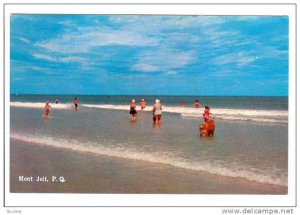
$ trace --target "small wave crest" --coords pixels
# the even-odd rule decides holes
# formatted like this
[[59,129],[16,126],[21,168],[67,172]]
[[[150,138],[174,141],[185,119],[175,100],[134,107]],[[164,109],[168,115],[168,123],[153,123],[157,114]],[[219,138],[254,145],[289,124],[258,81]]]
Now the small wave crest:
[[[31,108],[43,109],[45,107],[45,103],[38,102],[32,103],[34,102],[10,102],[10,106],[13,107]],[[57,104],[53,103],[51,104],[50,102],[51,108],[56,109],[68,109],[72,108],[72,105],[70,104]]]
[[113,110],[129,110],[129,105],[107,105],[109,104],[104,105],[90,104],[82,104],[83,107],[92,108],[106,109]]
[[[212,117],[219,119],[234,121],[250,121],[264,123],[279,123],[288,124],[288,111],[280,110],[260,110],[238,109],[225,109],[217,108],[211,110]],[[177,107],[163,106],[163,112],[170,113],[175,113],[180,114],[184,118],[201,118],[204,110],[205,109],[201,108]],[[82,106],[89,108],[109,109],[112,110],[129,110],[129,105],[105,105],[89,104],[85,104]],[[151,111],[153,107],[149,106],[144,109],[144,111]]]
[[[261,110],[239,109],[228,109],[214,108],[216,109],[211,109],[212,117],[218,119],[234,121],[250,121],[262,123],[273,123],[288,124],[288,111],[282,110]],[[184,118],[201,118],[204,110],[203,108],[179,107],[163,106],[163,112],[167,113],[171,113],[180,114]],[[129,111],[129,105],[123,105],[101,104],[79,104],[83,107],[88,108],[94,108],[112,110],[124,110]],[[11,107],[36,108],[43,109],[46,103],[20,102],[10,102]],[[51,106],[54,109],[71,109],[73,104],[62,104],[64,103],[56,104],[52,103]],[[153,110],[151,106],[147,106],[143,111],[149,112]],[[139,108],[136,109],[139,111]]]
[[287,181],[286,176],[278,177],[278,171],[274,173],[268,173],[265,169],[264,171],[253,168],[237,166],[235,169],[223,166],[218,162],[200,161],[192,161],[169,154],[165,153],[152,152],[150,153],[135,149],[130,149],[119,147],[110,147],[102,145],[98,143],[88,142],[81,142],[75,139],[68,139],[56,138],[38,135],[32,135],[15,133],[11,133],[11,138],[17,140],[28,142],[36,144],[49,146],[73,150],[79,152],[86,152],[101,155],[136,160],[168,165],[179,168],[196,171],[201,171],[228,177],[243,178],[252,181],[262,183],[284,186],[287,186]]

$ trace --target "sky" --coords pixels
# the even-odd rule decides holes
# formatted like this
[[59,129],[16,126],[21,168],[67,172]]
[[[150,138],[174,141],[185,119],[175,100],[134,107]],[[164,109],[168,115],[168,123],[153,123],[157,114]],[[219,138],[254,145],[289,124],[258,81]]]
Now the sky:
[[17,14],[11,15],[10,28],[10,88],[11,94],[57,94],[96,95],[180,95],[221,96],[288,96],[288,17],[280,16],[189,16],[135,15],[50,15]]

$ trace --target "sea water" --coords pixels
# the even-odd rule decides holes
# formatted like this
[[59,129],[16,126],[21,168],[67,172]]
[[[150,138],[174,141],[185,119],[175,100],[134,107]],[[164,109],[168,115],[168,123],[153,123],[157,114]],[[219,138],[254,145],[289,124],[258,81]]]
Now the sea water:
[[[206,97],[184,96],[77,96],[79,103],[78,112],[74,111],[72,103],[74,96],[66,95],[12,95],[10,103],[10,126],[11,138],[40,144],[109,156],[135,160],[140,160],[160,164],[165,164],[196,171],[203,171],[221,176],[238,177],[257,182],[287,186],[288,176],[288,97]],[[195,109],[192,104],[198,98],[202,106],[207,105],[211,107],[212,116],[216,123],[216,129],[214,137],[199,137],[199,126],[203,121],[203,108]],[[163,106],[162,124],[158,126],[153,124],[151,111],[156,98],[160,99]],[[132,98],[136,100],[138,113],[137,122],[130,122],[129,107]],[[52,106],[49,119],[43,119],[45,100],[49,100]],[[148,103],[145,110],[141,111],[138,103],[143,97]],[[180,100],[185,102],[185,107],[179,107]],[[59,98],[59,104],[54,104],[55,98]]]

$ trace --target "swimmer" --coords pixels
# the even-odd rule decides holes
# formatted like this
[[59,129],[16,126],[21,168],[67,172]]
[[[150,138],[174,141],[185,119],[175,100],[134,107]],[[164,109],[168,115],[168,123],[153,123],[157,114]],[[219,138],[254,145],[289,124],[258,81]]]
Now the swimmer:
[[46,118],[48,118],[50,111],[51,106],[50,105],[48,101],[46,101],[45,108],[45,113],[44,114]]
[[183,101],[180,101],[179,106],[180,107],[184,107],[184,105],[185,105]]
[[77,97],[74,97],[74,102],[73,100],[74,106],[74,111],[77,111],[78,103]]
[[158,124],[160,124],[161,120],[162,110],[162,106],[160,102],[160,100],[156,99],[156,101],[153,107],[152,111],[153,117],[153,122],[155,118],[155,123]]
[[55,104],[58,104],[59,102],[59,100],[57,99],[55,99]]
[[144,110],[146,106],[147,102],[143,99],[142,98],[140,103],[141,107],[141,110]]
[[211,115],[209,106],[205,105],[204,114],[203,112],[204,122],[208,122],[209,120],[209,115]]
[[200,108],[200,104],[199,100],[195,100],[194,104],[194,108]]
[[137,117],[137,113],[136,108],[135,99],[132,99],[130,106],[130,112],[129,112],[131,115],[131,121],[134,122],[136,121]]

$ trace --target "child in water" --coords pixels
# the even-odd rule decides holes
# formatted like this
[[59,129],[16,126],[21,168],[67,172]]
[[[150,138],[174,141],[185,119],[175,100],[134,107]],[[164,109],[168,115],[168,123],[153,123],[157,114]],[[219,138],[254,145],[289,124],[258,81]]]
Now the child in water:
[[46,101],[45,108],[45,113],[44,114],[46,118],[48,118],[50,111],[51,106],[50,105],[48,101]]
[[136,99],[132,99],[130,106],[130,112],[129,112],[131,115],[131,120],[132,122],[136,121],[137,115],[136,107],[135,100]]
[[207,122],[209,120],[209,116],[211,113],[210,112],[210,108],[206,105],[205,104],[204,114],[203,112],[204,122]]

